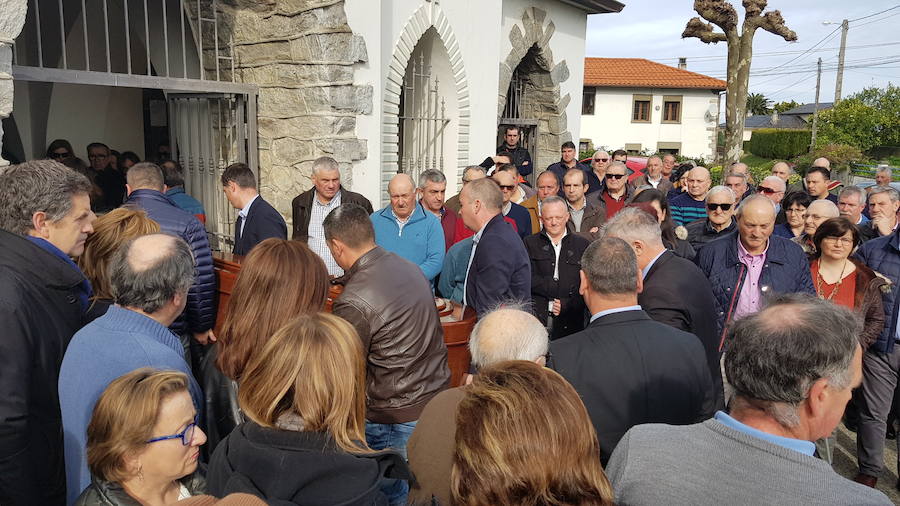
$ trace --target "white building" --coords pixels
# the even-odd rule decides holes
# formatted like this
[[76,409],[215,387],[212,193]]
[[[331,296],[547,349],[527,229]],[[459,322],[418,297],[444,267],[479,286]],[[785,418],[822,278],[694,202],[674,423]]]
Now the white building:
[[48,0],[0,0],[0,116],[3,120],[3,154],[14,161],[43,157],[50,140],[67,138],[82,159],[87,142],[105,142],[114,149],[152,156],[159,142],[166,140],[188,173],[187,188],[207,206],[208,228],[227,250],[234,213],[223,200],[218,176],[227,164],[243,160],[257,171],[261,193],[290,221],[290,199],[310,187],[309,172],[313,159],[326,154],[341,162],[345,186],[368,197],[376,208],[386,204],[386,182],[400,170],[416,175],[427,168],[441,169],[450,181],[448,196],[457,192],[462,168],[495,153],[501,124],[519,124],[538,168],[557,161],[560,143],[579,138],[586,23],[588,14],[618,12],[624,5],[615,0],[227,0],[94,0],[87,2]]
[[631,153],[669,152],[691,157],[713,158],[715,151],[716,127],[719,111],[719,93],[727,88],[725,81],[639,58],[585,58],[585,71],[581,123],[581,139],[590,139],[595,147],[604,147],[608,149],[624,149]]

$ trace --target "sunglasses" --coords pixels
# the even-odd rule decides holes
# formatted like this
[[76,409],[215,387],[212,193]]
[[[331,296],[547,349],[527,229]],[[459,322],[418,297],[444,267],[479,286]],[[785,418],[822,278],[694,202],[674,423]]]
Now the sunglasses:
[[515,187],[515,185],[498,185],[501,190],[508,191],[512,191]]
[[72,154],[68,152],[60,153],[54,152],[50,154],[50,158],[55,159],[59,159],[68,157]]
[[733,204],[727,203],[707,203],[707,209],[711,211],[714,211],[720,208],[724,211],[726,211],[730,210]]
[[778,192],[774,189],[760,186],[759,188],[758,186],[758,192],[766,194],[773,194]]
[[594,157],[593,162],[606,162],[610,159],[606,158],[595,158]]
[[615,179],[617,180],[622,178],[625,177],[625,174],[612,174],[608,173],[604,176],[608,179]]

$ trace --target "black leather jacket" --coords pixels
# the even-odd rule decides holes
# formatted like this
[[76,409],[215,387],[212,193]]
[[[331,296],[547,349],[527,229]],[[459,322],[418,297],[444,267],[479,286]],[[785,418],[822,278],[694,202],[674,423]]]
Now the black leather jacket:
[[[95,478],[92,482],[82,493],[75,502],[75,506],[140,506],[141,503],[129,495],[119,483],[100,480]],[[185,486],[192,496],[206,494],[207,487],[204,470],[200,468],[193,473],[179,480],[181,484]]]
[[367,420],[376,423],[402,423],[417,420],[425,404],[435,395],[449,386],[450,374],[447,363],[447,350],[443,340],[443,332],[430,285],[417,265],[376,246],[357,260],[344,276],[335,281],[345,285],[345,290],[334,303],[333,314],[342,317],[355,327],[366,351],[366,368]]

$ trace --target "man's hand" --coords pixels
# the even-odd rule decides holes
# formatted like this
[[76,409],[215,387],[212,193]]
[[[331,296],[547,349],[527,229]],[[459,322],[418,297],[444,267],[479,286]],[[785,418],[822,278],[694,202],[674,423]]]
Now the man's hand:
[[202,332],[193,334],[195,340],[202,345],[206,345],[216,341],[217,339],[212,329]]
[[560,299],[554,299],[553,301],[552,312],[554,316],[558,316],[560,314],[561,308],[561,303]]
[[880,236],[884,236],[888,235],[892,232],[891,225],[887,217],[883,216],[872,217],[872,223],[873,227],[877,230]]

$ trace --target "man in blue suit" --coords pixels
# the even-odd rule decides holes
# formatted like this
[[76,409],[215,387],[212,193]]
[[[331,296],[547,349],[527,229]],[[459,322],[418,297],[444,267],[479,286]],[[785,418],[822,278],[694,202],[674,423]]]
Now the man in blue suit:
[[245,255],[260,242],[268,238],[287,239],[287,228],[283,217],[268,203],[260,197],[257,190],[255,176],[249,167],[242,163],[236,163],[227,167],[221,177],[224,193],[230,204],[239,211],[237,220],[235,224],[235,235],[233,253],[239,255]]
[[498,186],[491,179],[485,178],[472,181],[463,187],[460,197],[460,215],[466,227],[475,232],[473,248],[469,261],[463,291],[463,301],[481,315],[508,301],[529,301],[531,294],[531,275],[529,258],[523,242],[515,230],[504,219],[501,213],[503,197]]

